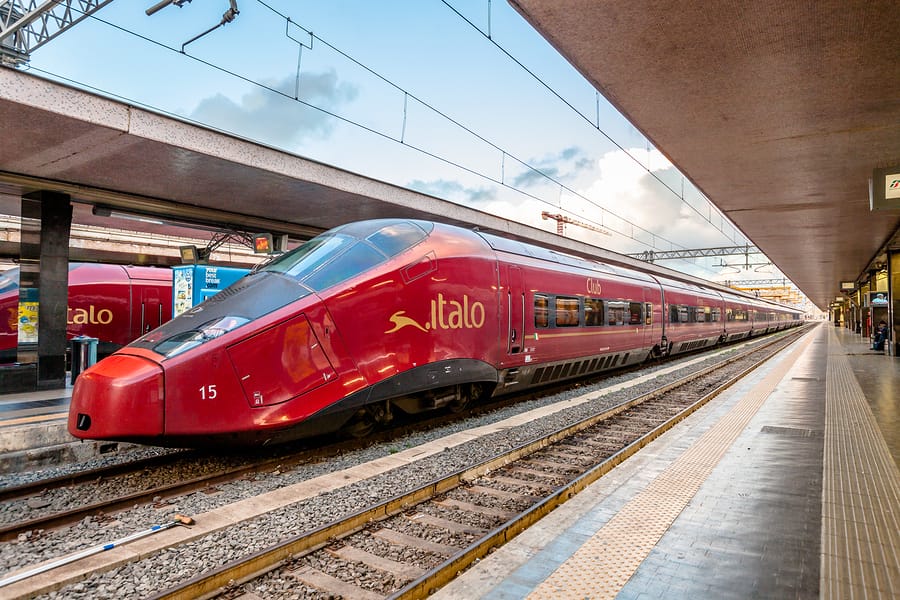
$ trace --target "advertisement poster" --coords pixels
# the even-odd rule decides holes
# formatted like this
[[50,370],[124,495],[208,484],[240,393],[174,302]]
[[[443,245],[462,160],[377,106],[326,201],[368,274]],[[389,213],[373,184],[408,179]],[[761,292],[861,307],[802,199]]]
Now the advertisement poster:
[[18,344],[34,343],[38,343],[38,322],[39,302],[20,302],[18,310]]
[[189,309],[193,307],[193,288],[194,270],[192,265],[188,267],[177,267],[173,269],[174,280],[173,281],[173,317],[181,314]]

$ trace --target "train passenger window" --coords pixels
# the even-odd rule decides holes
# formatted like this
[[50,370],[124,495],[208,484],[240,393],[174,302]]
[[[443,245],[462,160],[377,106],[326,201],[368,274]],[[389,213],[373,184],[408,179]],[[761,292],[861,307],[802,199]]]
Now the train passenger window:
[[721,309],[717,307],[711,309],[711,319],[709,319],[713,322],[719,322],[721,319]]
[[606,305],[607,317],[607,322],[609,326],[618,325],[622,325],[626,323],[626,313],[628,309],[628,303],[620,301],[608,301]]
[[386,257],[372,246],[364,242],[359,242],[324,266],[304,279],[303,283],[315,291],[320,291],[350,278],[385,261]]
[[684,305],[671,305],[670,321],[674,323],[686,323],[693,322],[696,311],[695,307],[691,307]]
[[696,310],[695,316],[696,322],[708,322],[710,315],[710,307],[696,307],[695,312]]
[[645,325],[652,325],[652,303],[645,303]]
[[574,297],[555,297],[555,324],[559,327],[570,327],[579,325],[579,299]]
[[535,294],[534,301],[534,315],[535,327],[544,328],[549,327],[549,299],[546,295]]
[[635,302],[629,302],[629,319],[628,323],[634,325],[640,325],[642,322],[642,307],[641,303]]
[[366,238],[372,244],[388,256],[393,256],[413,246],[426,237],[426,232],[412,222],[405,221],[394,223],[382,228]]
[[341,235],[323,235],[310,240],[297,248],[276,258],[271,262],[261,268],[261,271],[277,272],[285,274],[300,280],[313,271],[353,244],[356,240],[350,237]]
[[587,298],[584,301],[585,325],[590,327],[595,326],[600,326],[604,325],[603,312],[603,303],[601,299]]

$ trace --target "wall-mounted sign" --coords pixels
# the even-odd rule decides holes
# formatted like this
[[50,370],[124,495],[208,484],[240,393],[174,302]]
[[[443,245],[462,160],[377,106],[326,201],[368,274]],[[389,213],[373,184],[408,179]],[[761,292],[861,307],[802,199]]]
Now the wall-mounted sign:
[[869,306],[887,306],[888,302],[888,296],[886,292],[869,292]]
[[879,210],[900,209],[900,167],[874,169],[872,178],[870,181],[870,210]]
[[851,290],[855,289],[855,282],[850,281],[852,282],[841,282],[840,284],[840,288],[842,291],[845,290],[851,291]]

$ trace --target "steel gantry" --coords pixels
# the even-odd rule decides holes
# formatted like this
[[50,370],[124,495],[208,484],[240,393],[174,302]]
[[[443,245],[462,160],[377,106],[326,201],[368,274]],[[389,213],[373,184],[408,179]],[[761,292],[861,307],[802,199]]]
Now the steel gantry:
[[648,262],[652,263],[656,260],[677,259],[738,255],[746,255],[762,253],[753,245],[746,245],[742,246],[736,246],[680,250],[662,251],[651,250],[627,255]]
[[28,62],[32,52],[79,22],[93,14],[113,0],[0,0],[0,64],[8,66],[17,66]]

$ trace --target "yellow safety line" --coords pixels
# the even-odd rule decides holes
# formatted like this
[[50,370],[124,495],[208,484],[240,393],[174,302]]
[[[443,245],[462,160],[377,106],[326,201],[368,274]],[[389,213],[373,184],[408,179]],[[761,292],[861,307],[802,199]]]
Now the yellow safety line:
[[7,420],[0,420],[0,427],[5,426],[10,426],[33,423],[65,418],[68,416],[68,412],[61,412],[59,413],[53,413],[28,417],[23,417]]
[[852,598],[900,598],[900,473],[841,345],[832,329],[828,327],[828,375],[826,379],[826,409],[823,478],[822,550],[820,576],[820,598],[826,600]]
[[631,577],[695,494],[726,452],[813,339],[814,335],[808,337],[737,403],[725,416],[702,436],[639,494],[630,501],[605,525],[529,595],[527,600],[593,599],[614,598]]

